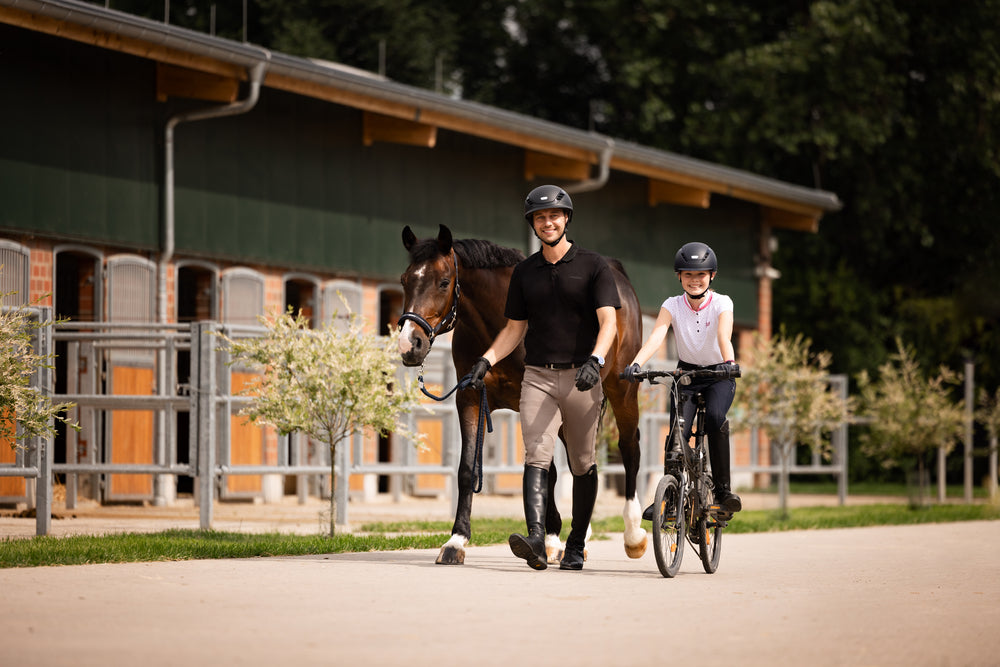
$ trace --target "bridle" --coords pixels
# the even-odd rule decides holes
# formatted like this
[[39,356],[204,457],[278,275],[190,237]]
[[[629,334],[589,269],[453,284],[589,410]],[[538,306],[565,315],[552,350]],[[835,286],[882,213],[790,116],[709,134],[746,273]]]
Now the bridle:
[[404,312],[398,320],[397,326],[402,327],[403,323],[408,320],[413,322],[423,330],[428,339],[428,343],[432,343],[437,336],[450,332],[457,325],[458,310],[461,293],[458,277],[458,271],[457,256],[452,248],[452,255],[455,277],[451,309],[434,328],[423,316],[411,311]]

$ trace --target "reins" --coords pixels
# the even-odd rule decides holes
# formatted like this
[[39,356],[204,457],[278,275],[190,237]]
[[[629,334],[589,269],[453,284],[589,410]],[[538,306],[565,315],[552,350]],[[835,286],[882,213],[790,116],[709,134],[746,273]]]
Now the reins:
[[[473,467],[475,478],[474,493],[481,492],[483,484],[483,460],[482,453],[485,436],[483,429],[484,416],[488,432],[493,433],[492,421],[487,399],[487,391],[485,385],[481,389],[479,412],[477,423],[475,455],[473,462]],[[429,392],[425,387],[423,375],[423,365],[421,365],[418,381],[421,392],[428,397],[436,401],[444,401],[458,390],[468,387],[471,383],[472,379],[471,373],[463,377],[449,392],[442,396],[437,396]]]

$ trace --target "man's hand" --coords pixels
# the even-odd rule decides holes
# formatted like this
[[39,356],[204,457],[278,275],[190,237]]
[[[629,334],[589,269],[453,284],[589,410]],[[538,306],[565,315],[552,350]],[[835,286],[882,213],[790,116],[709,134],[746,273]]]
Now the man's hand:
[[470,372],[470,382],[468,386],[474,390],[481,391],[484,387],[484,378],[487,373],[492,367],[489,361],[481,356],[474,364]]
[[641,372],[641,368],[639,364],[633,363],[624,369],[623,374],[625,380],[629,382],[636,382],[641,381],[635,377],[636,373]]
[[591,389],[600,382],[600,367],[596,358],[591,356],[579,369],[576,375],[575,382],[576,388],[581,391],[587,391]]

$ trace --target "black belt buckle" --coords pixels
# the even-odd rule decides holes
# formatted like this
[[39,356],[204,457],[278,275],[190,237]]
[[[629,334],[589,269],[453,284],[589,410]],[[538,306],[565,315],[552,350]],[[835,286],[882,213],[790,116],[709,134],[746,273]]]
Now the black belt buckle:
[[565,370],[579,368],[582,364],[575,364],[571,362],[565,363],[554,363],[542,364],[542,368],[553,370]]

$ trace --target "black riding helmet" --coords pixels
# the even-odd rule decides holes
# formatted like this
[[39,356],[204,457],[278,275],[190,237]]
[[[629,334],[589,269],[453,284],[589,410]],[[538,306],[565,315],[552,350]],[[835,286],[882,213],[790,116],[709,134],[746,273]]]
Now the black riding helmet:
[[533,222],[533,215],[535,211],[553,208],[559,208],[567,211],[567,223],[572,220],[573,206],[572,201],[568,193],[560,187],[552,185],[544,185],[535,188],[528,194],[525,201],[524,212],[525,218],[530,226]]
[[677,252],[675,256],[674,268],[675,272],[686,271],[708,271],[713,273],[718,271],[718,261],[715,253],[708,245],[700,242],[691,242],[682,246]]

